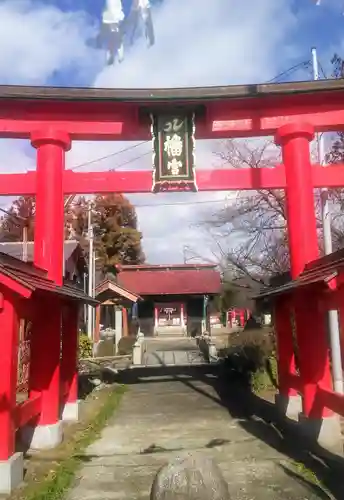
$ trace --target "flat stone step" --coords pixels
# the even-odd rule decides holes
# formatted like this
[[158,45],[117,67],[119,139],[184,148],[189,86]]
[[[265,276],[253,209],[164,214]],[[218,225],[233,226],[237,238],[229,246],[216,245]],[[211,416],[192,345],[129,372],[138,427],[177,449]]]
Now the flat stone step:
[[148,367],[151,366],[158,366],[162,367],[167,366],[182,366],[207,363],[206,362],[198,350],[164,350],[160,351],[156,351],[144,353],[143,358],[143,365]]

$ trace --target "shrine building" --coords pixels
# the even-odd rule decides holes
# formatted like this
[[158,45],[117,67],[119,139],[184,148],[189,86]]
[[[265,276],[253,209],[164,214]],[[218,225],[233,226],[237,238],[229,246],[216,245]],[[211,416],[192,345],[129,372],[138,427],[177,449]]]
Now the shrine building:
[[221,280],[220,273],[216,270],[216,266],[207,264],[180,264],[176,265],[125,265],[119,267],[116,279],[118,285],[142,298],[131,308],[129,321],[133,322],[137,321],[141,331],[147,336],[177,334],[192,336],[198,335],[204,330],[210,327],[209,303],[221,292]]

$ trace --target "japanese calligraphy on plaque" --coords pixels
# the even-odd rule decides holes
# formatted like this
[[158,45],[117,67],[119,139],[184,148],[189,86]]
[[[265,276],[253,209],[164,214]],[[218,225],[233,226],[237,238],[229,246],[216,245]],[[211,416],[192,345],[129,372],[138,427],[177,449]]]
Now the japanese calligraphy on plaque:
[[195,175],[195,143],[194,136],[195,128],[193,115],[172,114],[170,115],[151,115],[152,124],[153,156],[153,192],[165,190],[197,190]]

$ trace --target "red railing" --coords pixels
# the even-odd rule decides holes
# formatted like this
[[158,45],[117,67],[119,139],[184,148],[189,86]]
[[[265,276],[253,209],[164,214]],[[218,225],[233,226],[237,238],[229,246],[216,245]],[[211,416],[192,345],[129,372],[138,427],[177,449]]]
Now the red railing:
[[318,404],[331,410],[335,413],[339,414],[340,416],[344,416],[344,395],[339,394],[332,391],[326,388],[319,386],[317,390],[317,404]]
[[14,409],[14,416],[13,414],[14,420],[15,428],[19,429],[24,426],[40,414],[41,410],[41,396],[37,396],[37,397],[27,400],[22,403],[16,405]]

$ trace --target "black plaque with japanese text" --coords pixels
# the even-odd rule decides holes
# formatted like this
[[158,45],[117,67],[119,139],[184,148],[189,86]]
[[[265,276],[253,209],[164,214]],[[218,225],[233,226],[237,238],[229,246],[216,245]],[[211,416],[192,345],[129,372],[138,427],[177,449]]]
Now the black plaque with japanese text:
[[197,190],[195,179],[195,141],[194,136],[195,128],[193,115],[171,114],[161,114],[157,115],[151,115],[152,124],[153,152],[153,191]]

